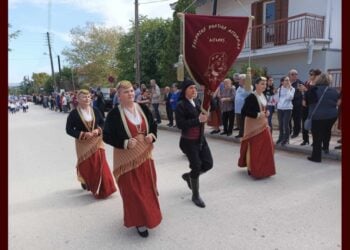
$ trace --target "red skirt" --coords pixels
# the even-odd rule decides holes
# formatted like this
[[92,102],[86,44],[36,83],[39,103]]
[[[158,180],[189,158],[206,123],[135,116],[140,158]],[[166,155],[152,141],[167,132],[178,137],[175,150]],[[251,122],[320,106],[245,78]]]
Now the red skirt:
[[220,107],[217,107],[217,109],[213,111],[210,112],[210,114],[207,124],[208,126],[217,127],[221,126],[222,123],[221,118],[221,111]]
[[249,170],[252,176],[256,178],[263,178],[271,176],[276,174],[275,168],[274,155],[274,146],[270,131],[266,127],[261,133],[246,140],[242,140],[240,148],[240,156],[238,162],[238,167],[248,167]]
[[125,173],[119,177],[117,182],[123,202],[124,216],[124,226],[129,227],[144,226],[148,228],[153,228],[160,224],[162,217],[158,197],[158,193],[156,185],[156,173],[153,160],[147,160],[137,168]]
[[97,198],[106,198],[117,190],[116,189],[115,182],[106,159],[105,154],[105,149],[98,149],[95,153],[81,163],[77,168],[78,174],[78,178],[83,178],[82,182],[86,184],[88,188],[93,194]]

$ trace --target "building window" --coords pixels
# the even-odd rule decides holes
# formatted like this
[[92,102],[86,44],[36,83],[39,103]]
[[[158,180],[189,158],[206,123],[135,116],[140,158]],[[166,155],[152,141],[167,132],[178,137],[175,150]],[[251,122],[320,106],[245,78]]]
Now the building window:
[[275,20],[276,15],[275,14],[275,1],[267,1],[269,2],[264,2],[263,9],[263,23],[265,23],[266,24],[264,32],[264,43],[273,43],[274,41],[275,29],[274,24],[270,24],[269,26],[269,23],[273,23]]

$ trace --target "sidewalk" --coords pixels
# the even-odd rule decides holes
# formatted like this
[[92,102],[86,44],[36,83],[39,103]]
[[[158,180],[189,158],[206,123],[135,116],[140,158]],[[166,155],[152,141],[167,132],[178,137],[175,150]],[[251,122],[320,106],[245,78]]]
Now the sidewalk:
[[[302,142],[302,134],[298,134],[300,135],[296,138],[290,139],[290,143],[284,146],[279,145],[275,145],[275,149],[278,150],[293,152],[297,153],[301,153],[305,155],[305,158],[311,155],[312,149],[311,145],[299,146]],[[336,142],[341,138],[338,136],[332,135],[329,147],[329,154],[323,154],[321,158],[327,159],[331,159],[341,161],[341,150],[334,149],[335,145],[336,146],[340,144]],[[206,137],[210,137],[213,138],[227,141],[231,141],[235,143],[240,143],[240,139],[235,137],[238,133],[238,131],[233,131],[233,134],[231,136],[215,134],[213,135],[209,133],[213,128],[206,126],[205,129],[205,133]],[[168,120],[162,120],[162,123],[157,125],[159,129],[167,130],[176,132],[180,132],[179,128],[174,127],[170,127],[166,126]],[[273,141],[276,142],[278,138],[278,134],[279,134],[278,130],[273,130]],[[310,145],[312,142],[312,137],[310,133]]]

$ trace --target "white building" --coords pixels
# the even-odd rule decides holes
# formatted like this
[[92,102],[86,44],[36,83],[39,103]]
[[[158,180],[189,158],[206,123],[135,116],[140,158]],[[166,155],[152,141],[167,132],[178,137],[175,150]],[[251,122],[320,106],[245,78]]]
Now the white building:
[[[328,72],[332,73],[334,86],[339,87],[341,83],[341,56],[342,52],[341,37],[341,0],[261,0],[257,1],[249,0],[217,0],[217,15],[226,16],[247,16],[251,15],[255,16],[252,29],[247,35],[244,48],[238,57],[233,67],[240,70],[242,64],[247,64],[250,55],[251,63],[262,67],[266,67],[269,74],[275,78],[275,83],[279,85],[279,78],[287,74],[290,68],[294,68],[298,70],[300,79],[304,81],[308,79],[308,71],[312,68],[319,68],[324,72]],[[197,0],[196,14],[211,15],[213,7],[213,0]]]

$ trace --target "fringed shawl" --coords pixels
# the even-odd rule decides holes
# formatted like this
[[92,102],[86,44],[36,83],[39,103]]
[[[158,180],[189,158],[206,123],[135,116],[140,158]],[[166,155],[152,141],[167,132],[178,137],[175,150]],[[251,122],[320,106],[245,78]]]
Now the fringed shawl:
[[119,176],[140,166],[144,162],[148,159],[152,158],[153,143],[147,143],[144,139],[146,135],[140,134],[136,136],[137,142],[135,147],[131,149],[124,149],[114,148],[113,157],[114,166],[113,167],[113,173],[116,180],[118,180]]
[[[244,129],[244,135],[241,140],[242,141],[247,140],[261,133],[264,129],[268,128],[268,121],[266,117],[262,114],[264,116],[256,118],[246,117],[245,116]],[[264,110],[264,108],[255,93],[255,95],[259,105],[260,111],[260,112]]]
[[104,143],[102,139],[102,135],[100,135],[96,137],[91,137],[90,139],[84,140],[80,140],[76,139],[75,141],[77,157],[78,160],[77,165],[78,165],[82,162],[87,159],[99,149],[99,148],[104,149]]

